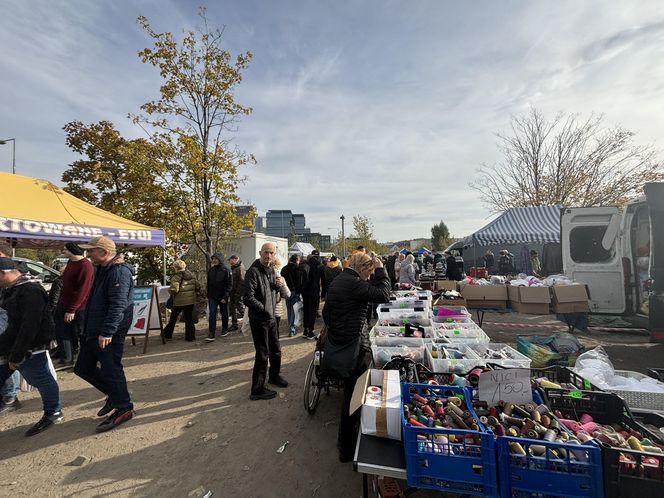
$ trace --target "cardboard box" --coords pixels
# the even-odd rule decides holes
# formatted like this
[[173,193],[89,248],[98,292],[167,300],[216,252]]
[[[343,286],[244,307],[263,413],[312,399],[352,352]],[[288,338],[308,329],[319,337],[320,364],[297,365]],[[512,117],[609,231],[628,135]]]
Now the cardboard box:
[[467,302],[467,307],[472,308],[507,308],[508,293],[506,285],[467,285],[461,293]]
[[511,286],[507,286],[510,303],[513,310],[519,313],[528,314],[536,314],[541,315],[549,313],[549,307],[551,300],[549,288],[545,287],[527,287],[523,286],[519,287]]
[[589,292],[586,284],[575,284],[577,285],[557,286],[551,287],[552,303],[552,308],[555,313],[566,313],[589,312]]
[[[401,398],[399,370],[386,370],[370,369],[361,375],[356,382],[350,404],[349,413],[351,414],[361,407],[361,430],[363,434],[392,439],[401,440],[402,425],[401,418]],[[379,386],[382,390],[380,405],[375,405],[366,400],[368,386]]]
[[458,282],[454,280],[434,280],[434,290],[446,290],[444,291],[453,290],[458,290]]
[[462,306],[467,307],[467,301],[464,299],[448,300],[440,298],[433,303],[433,306]]

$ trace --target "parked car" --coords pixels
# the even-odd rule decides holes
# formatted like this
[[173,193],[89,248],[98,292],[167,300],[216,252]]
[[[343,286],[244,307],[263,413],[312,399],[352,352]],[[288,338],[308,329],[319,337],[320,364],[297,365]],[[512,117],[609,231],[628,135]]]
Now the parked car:
[[17,257],[12,258],[15,262],[19,263],[21,271],[26,272],[39,280],[46,291],[49,291],[54,280],[60,276],[60,272],[39,262],[25,258]]

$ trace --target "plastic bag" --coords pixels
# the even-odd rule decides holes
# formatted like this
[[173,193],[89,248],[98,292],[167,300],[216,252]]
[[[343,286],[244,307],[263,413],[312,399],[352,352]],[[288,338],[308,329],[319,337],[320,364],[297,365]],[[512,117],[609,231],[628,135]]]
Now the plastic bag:
[[293,305],[293,307],[295,318],[295,322],[294,322],[296,327],[302,326],[303,322],[303,302],[300,300]]

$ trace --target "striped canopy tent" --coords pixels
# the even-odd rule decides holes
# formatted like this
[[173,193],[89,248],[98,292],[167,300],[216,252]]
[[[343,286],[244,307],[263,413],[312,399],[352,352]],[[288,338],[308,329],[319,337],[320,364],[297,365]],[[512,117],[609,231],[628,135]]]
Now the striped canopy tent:
[[497,218],[476,232],[464,238],[460,245],[457,241],[451,248],[465,248],[479,246],[500,245],[560,243],[560,220],[562,207],[558,205],[509,208]]

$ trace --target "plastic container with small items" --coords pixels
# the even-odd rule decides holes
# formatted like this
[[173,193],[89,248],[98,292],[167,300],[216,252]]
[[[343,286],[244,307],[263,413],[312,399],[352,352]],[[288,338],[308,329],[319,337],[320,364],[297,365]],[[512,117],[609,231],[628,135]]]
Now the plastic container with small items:
[[464,373],[481,364],[482,361],[479,357],[470,347],[464,344],[450,344],[435,342],[426,342],[425,346],[427,362],[430,369],[435,373]]

